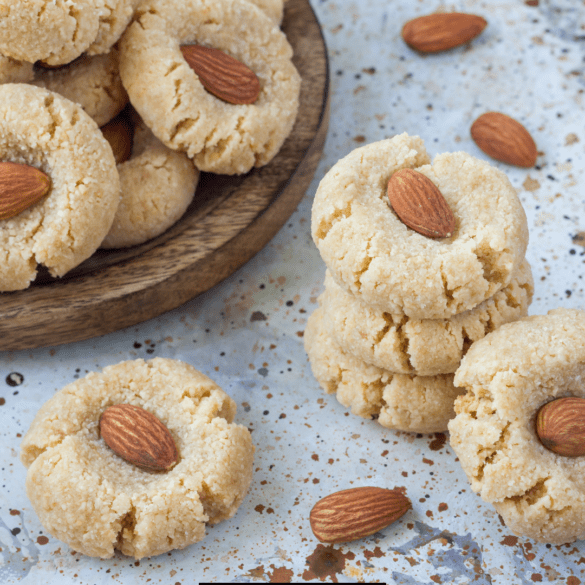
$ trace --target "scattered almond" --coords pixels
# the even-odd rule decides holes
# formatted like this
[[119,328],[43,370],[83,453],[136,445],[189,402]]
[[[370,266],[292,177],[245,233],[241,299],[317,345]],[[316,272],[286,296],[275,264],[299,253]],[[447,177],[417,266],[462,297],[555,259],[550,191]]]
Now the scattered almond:
[[126,161],[130,158],[132,152],[134,131],[131,122],[124,116],[120,115],[101,127],[102,134],[110,144],[115,158],[116,164],[120,164]]
[[434,53],[450,49],[468,42],[480,34],[488,23],[482,16],[455,12],[453,13],[442,13],[432,14],[416,18],[407,22],[402,29],[402,37],[407,44],[418,51],[426,53]]
[[539,409],[536,420],[536,432],[543,445],[548,449],[559,455],[574,457],[585,455],[585,399],[577,397],[566,397],[551,401]]
[[102,413],[99,424],[101,436],[105,442],[118,456],[139,467],[156,471],[163,471],[168,470],[176,464],[178,457],[175,443],[168,429],[157,417],[142,408],[129,404],[118,404],[108,408]]
[[187,63],[196,73],[205,89],[217,97],[232,104],[252,104],[257,100],[260,90],[260,83],[254,72],[248,67],[233,57],[218,49],[206,47],[199,45],[182,45],[181,51]]
[[522,167],[531,167],[535,165],[537,156],[537,150],[534,140],[524,126],[514,119],[504,114],[497,112],[487,112],[477,118],[471,127],[471,135],[478,147],[492,158],[510,164]]
[[30,165],[10,162],[0,162],[0,220],[9,219],[16,216],[36,203],[46,196],[49,192],[52,184],[49,176],[42,171]]
[[318,501],[310,512],[310,523],[313,533],[321,542],[330,543],[350,542],[373,534],[394,522],[404,515],[412,506],[410,501],[400,488],[389,489],[374,487],[359,487],[333,493]]
[[388,183],[387,191],[391,206],[403,223],[420,234],[432,238],[443,238],[452,236],[456,226],[455,218],[448,204],[439,190],[432,181],[422,174],[412,169],[401,169],[392,175]]

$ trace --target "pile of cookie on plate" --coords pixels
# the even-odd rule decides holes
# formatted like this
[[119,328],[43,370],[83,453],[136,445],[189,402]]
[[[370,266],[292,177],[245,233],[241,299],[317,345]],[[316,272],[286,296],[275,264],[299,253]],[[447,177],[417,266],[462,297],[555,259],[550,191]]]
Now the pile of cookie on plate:
[[45,266],[53,277],[61,277],[100,248],[119,248],[140,244],[164,232],[183,215],[195,195],[200,171],[224,174],[242,174],[267,163],[276,155],[293,126],[299,105],[300,77],[291,61],[293,51],[279,27],[283,13],[283,0],[86,0],[71,7],[67,1],[0,1],[0,248],[3,260],[0,266],[0,291],[24,290],[35,279],[39,265]]

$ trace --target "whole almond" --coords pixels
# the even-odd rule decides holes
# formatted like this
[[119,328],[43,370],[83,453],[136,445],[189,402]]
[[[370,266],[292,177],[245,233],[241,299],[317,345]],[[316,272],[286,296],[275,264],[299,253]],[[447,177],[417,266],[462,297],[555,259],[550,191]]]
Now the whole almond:
[[196,73],[205,89],[217,97],[232,104],[252,104],[257,100],[260,90],[259,80],[254,72],[244,64],[233,57],[218,49],[206,47],[199,45],[182,45],[181,51],[187,63]]
[[330,543],[350,542],[373,534],[394,522],[404,515],[412,506],[410,501],[404,494],[403,489],[399,488],[389,489],[374,487],[360,487],[337,492],[325,497],[315,504],[310,513],[310,523],[313,533],[321,542]]
[[51,179],[42,171],[30,165],[10,162],[0,162],[0,220],[9,219],[16,216],[36,203],[48,194],[51,188]]
[[124,116],[120,115],[115,118],[100,128],[103,135],[111,146],[114,156],[116,164],[120,164],[126,161],[130,158],[132,152],[134,131],[131,122]]
[[119,404],[107,408],[101,415],[99,424],[101,435],[106,444],[119,456],[129,462],[139,467],[156,471],[168,470],[176,464],[178,457],[175,443],[168,429],[157,417],[142,408],[129,404]]
[[487,24],[485,18],[475,15],[455,12],[453,13],[442,13],[432,14],[416,18],[407,22],[402,29],[402,37],[407,44],[418,51],[426,53],[434,53],[450,49],[470,41],[481,33]]
[[497,112],[487,112],[477,118],[470,128],[471,135],[478,147],[492,158],[510,164],[522,167],[531,167],[535,165],[537,156],[537,149],[533,138],[522,124],[507,115]]
[[574,457],[585,455],[585,399],[577,397],[567,397],[551,401],[539,409],[536,420],[536,432],[543,445],[548,449],[559,455]]
[[443,238],[452,236],[456,226],[455,218],[448,204],[439,190],[432,181],[422,174],[412,169],[401,169],[392,175],[388,183],[387,191],[391,206],[404,224],[422,235],[432,238]]

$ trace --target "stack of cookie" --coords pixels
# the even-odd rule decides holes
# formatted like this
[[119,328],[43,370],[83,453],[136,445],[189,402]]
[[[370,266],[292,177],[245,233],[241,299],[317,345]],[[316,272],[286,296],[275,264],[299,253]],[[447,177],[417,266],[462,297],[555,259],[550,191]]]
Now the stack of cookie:
[[[44,264],[52,276],[62,276],[94,252],[97,247],[116,248],[140,244],[164,232],[183,215],[194,197],[200,171],[239,175],[271,161],[292,129],[299,105],[300,77],[292,62],[292,49],[279,27],[283,14],[284,0],[84,0],[73,7],[66,0],[0,0],[0,92],[7,109],[18,109],[18,116],[6,116],[0,127],[0,165],[18,163],[44,172],[47,189],[37,199],[18,193],[29,204],[15,213],[0,212],[0,251],[18,232],[20,245],[0,271],[0,291],[26,289],[35,277],[37,264]],[[84,193],[86,210],[62,210],[68,206],[64,198],[59,213],[50,214],[62,176],[46,154],[61,149],[83,161],[103,149],[84,148],[84,138],[69,129],[82,120],[83,136],[96,132],[107,140],[116,159],[111,179],[101,185],[116,184],[108,196],[109,208],[91,207],[93,189]],[[50,259],[52,253],[39,250],[38,223],[50,233],[63,235],[57,244],[42,243],[42,248],[58,246],[68,261]],[[79,228],[71,229],[70,215],[86,216]],[[54,103],[68,111],[67,121],[48,107]],[[37,128],[42,140],[31,125],[37,115],[48,120]],[[82,191],[95,179],[87,175],[75,188]],[[94,163],[111,167],[108,155]],[[15,167],[0,168],[0,183],[4,172],[10,174]],[[0,197],[14,197],[4,191],[0,184]],[[257,88],[250,98],[250,87]]]
[[[320,307],[310,316],[305,333],[305,346],[316,379],[327,393],[336,393],[339,401],[361,417],[376,418],[384,427],[423,433],[445,431],[449,420],[454,417],[453,400],[464,391],[453,386],[454,373],[471,344],[502,325],[525,316],[533,294],[531,269],[524,257],[528,239],[527,219],[513,187],[502,172],[462,152],[438,155],[431,164],[421,139],[404,134],[357,149],[334,165],[319,185],[312,210],[312,236],[327,266],[324,292],[319,299]],[[414,169],[437,186],[454,217],[454,233],[442,238],[430,238],[407,226],[390,205],[387,190],[389,179],[401,169]]]

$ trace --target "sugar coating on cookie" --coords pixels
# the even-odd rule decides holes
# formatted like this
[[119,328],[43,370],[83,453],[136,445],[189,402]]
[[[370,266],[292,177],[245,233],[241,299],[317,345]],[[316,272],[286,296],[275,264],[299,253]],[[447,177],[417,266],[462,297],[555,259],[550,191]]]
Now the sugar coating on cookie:
[[102,19],[109,15],[106,6],[109,2],[119,0],[77,0],[73,3],[69,0],[0,0],[0,53],[21,60],[33,63],[38,60],[43,60],[52,65],[58,65],[70,62],[84,52],[98,36]]
[[[77,551],[95,557],[110,558],[115,550],[139,558],[185,547],[204,538],[206,524],[214,524],[235,514],[251,483],[254,448],[248,428],[233,423],[236,407],[235,402],[210,379],[188,364],[176,360],[157,358],[150,361],[134,360],[107,367],[100,373],[93,373],[66,386],[41,407],[22,442],[21,460],[28,468],[26,483],[27,494],[45,529]],[[99,418],[107,407],[123,403],[133,404],[155,415],[169,430],[175,442],[179,456],[179,462],[168,472],[146,471],[120,458],[100,439]]]
[[0,161],[26,164],[37,168],[48,174],[52,182],[51,190],[44,199],[12,218],[0,221],[0,291],[9,291],[27,288],[36,275],[38,264],[44,264],[53,276],[61,276],[91,255],[97,248],[109,230],[120,199],[120,183],[111,148],[92,119],[76,104],[52,92],[26,84],[0,84]]
[[114,49],[107,54],[90,57],[83,55],[69,65],[55,69],[50,69],[39,67],[34,67],[34,77],[31,84],[53,91],[80,105],[89,116],[94,119],[99,126],[106,124],[122,110],[128,101],[128,96],[121,82],[118,67],[118,51]]
[[452,374],[425,377],[421,376],[398,374],[370,365],[342,350],[330,337],[323,324],[322,308],[318,308],[309,318],[304,335],[305,348],[315,377],[322,388],[329,394],[335,393],[338,401],[345,406],[350,408],[352,413],[365,418],[375,418],[384,427],[405,431],[427,433],[446,431],[449,420],[454,416],[453,406],[455,399],[463,391],[454,387]]
[[118,165],[122,195],[111,229],[101,245],[102,248],[110,248],[125,247],[140,244],[162,233],[171,226],[182,216],[193,199],[200,173],[185,154],[174,151],[162,144],[142,123],[135,128],[132,154],[129,160]]
[[[243,0],[147,0],[138,7],[135,19],[124,34],[120,44],[120,73],[133,105],[147,125],[162,142],[172,149],[186,152],[200,170],[224,174],[239,174],[248,172],[252,167],[265,165],[276,155],[293,126],[299,103],[300,77],[292,62],[292,49],[281,31],[257,6]],[[236,105],[225,102],[205,90],[198,77],[183,58],[180,45],[197,44],[218,49],[237,59],[254,71],[260,82],[260,95],[254,104]]]
[[372,308],[362,303],[359,298],[339,287],[327,271],[325,279],[325,290],[320,299],[326,329],[341,349],[373,365],[398,373],[428,376],[455,372],[470,345],[503,324],[526,316],[532,298],[534,286],[530,264],[525,260],[509,285],[475,308],[447,319],[411,319],[403,315],[395,315]]
[[559,544],[585,538],[585,457],[567,457],[558,455],[544,447],[536,434],[535,423],[536,414],[543,405],[555,399],[568,396],[585,397],[585,312],[572,309],[556,309],[545,315],[532,316],[503,326],[473,345],[463,360],[455,378],[455,384],[468,391],[455,402],[456,417],[449,423],[450,441],[474,490],[486,501],[492,503],[509,528],[517,534],[541,541]]
[[282,21],[283,16],[284,0],[247,0],[257,6],[266,14],[277,24],[280,25]]
[[103,0],[104,6],[101,13],[99,30],[96,37],[86,51],[88,55],[95,55],[108,53],[124,32],[130,21],[138,4],[142,0]]
[[[437,154],[431,166],[422,139],[404,134],[356,149],[336,163],[321,181],[316,193],[312,210],[312,235],[324,261],[338,284],[373,307],[394,314],[404,314],[415,319],[443,319],[470,309],[489,298],[509,283],[523,260],[528,240],[528,231],[525,213],[514,189],[505,175],[496,168],[463,152]],[[412,168],[424,174],[438,187],[455,215],[457,227],[452,237],[437,240],[426,237],[407,227],[391,209],[387,195],[387,183],[392,174],[403,168]]]

